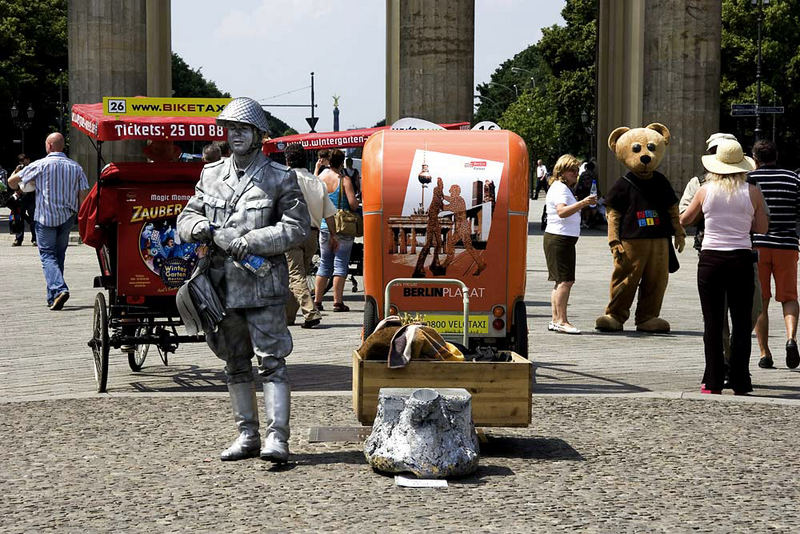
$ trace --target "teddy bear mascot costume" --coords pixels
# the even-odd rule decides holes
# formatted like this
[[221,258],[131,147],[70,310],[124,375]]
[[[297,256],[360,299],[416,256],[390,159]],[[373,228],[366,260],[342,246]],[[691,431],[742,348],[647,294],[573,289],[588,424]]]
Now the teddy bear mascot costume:
[[621,331],[630,314],[630,308],[638,290],[639,295],[635,317],[636,330],[644,332],[665,333],[670,331],[670,324],[659,316],[668,281],[671,250],[669,239],[673,234],[675,249],[683,251],[686,234],[679,222],[678,199],[666,177],[655,170],[663,158],[670,136],[668,128],[657,122],[642,128],[619,127],[610,134],[607,144],[619,161],[629,169],[628,173],[616,181],[606,196],[609,244],[613,258],[613,270],[610,288],[610,300],[603,315],[597,318],[595,328],[601,331]]
[[[287,462],[289,451],[290,386],[285,360],[294,347],[286,322],[285,305],[289,292],[288,266],[283,252],[302,243],[309,232],[309,215],[294,171],[267,158],[261,151],[261,136],[268,131],[266,116],[258,102],[242,96],[232,100],[216,118],[217,125],[227,127],[232,156],[204,166],[195,190],[177,221],[179,235],[184,242],[212,243],[209,249],[208,278],[224,308],[223,318],[212,328],[205,328],[207,343],[218,358],[223,359],[232,409],[239,435],[232,445],[221,454],[221,460],[228,461],[259,456],[263,459],[278,463]],[[251,360],[254,355],[258,358],[258,372],[263,377],[266,437],[262,448]],[[256,270],[247,269],[255,264],[261,264]]]

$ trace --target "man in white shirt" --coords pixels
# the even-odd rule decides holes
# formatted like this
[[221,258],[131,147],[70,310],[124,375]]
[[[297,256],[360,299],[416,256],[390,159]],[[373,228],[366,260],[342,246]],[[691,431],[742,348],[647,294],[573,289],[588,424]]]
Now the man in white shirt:
[[[298,308],[305,318],[301,328],[313,328],[321,322],[321,314],[316,308],[307,283],[307,277],[311,268],[311,261],[318,248],[319,230],[322,218],[326,219],[329,230],[335,228],[333,217],[336,212],[336,208],[328,196],[324,183],[316,176],[307,170],[307,153],[300,144],[291,144],[285,149],[286,164],[295,171],[298,183],[305,199],[309,213],[311,225],[310,231],[305,241],[298,246],[292,248],[285,252],[288,263],[291,293],[286,305],[287,321],[289,325],[295,324]],[[336,235],[331,231],[331,239],[336,249]]]
[[536,173],[537,171],[537,180],[534,197],[535,200],[538,199],[539,193],[542,189],[547,193],[549,186],[547,182],[547,171],[546,167],[540,158],[537,162]]

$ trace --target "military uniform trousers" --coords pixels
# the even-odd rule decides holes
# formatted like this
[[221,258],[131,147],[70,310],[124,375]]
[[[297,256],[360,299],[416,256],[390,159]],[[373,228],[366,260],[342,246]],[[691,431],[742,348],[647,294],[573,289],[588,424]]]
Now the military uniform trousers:
[[286,323],[285,305],[279,304],[256,308],[226,308],[227,315],[219,325],[217,331],[206,335],[208,344],[217,357],[226,362],[225,371],[229,383],[239,383],[253,381],[251,359],[254,355],[258,358],[259,374],[266,377],[285,366],[285,357],[292,352],[293,342]]

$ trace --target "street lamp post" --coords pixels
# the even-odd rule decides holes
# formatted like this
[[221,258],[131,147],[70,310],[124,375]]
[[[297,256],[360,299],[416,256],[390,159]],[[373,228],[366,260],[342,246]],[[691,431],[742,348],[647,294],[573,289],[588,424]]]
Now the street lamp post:
[[536,88],[535,80],[534,76],[534,72],[530,70],[514,66],[512,66],[510,70],[514,73],[526,73],[530,75],[530,78],[531,88],[534,89]]
[[487,84],[490,85],[495,85],[504,88],[510,92],[514,92],[516,98],[517,97],[518,99],[518,94],[517,87],[515,84],[513,90],[508,86],[497,82],[491,81]]
[[762,138],[760,101],[761,97],[761,74],[762,52],[762,38],[763,6],[769,4],[769,0],[751,0],[751,5],[758,7],[757,28],[757,49],[758,47],[757,58],[756,85],[757,92],[756,97],[756,122],[754,136],[756,142]]
[[30,127],[35,114],[35,112],[30,104],[26,110],[25,115],[21,115],[15,104],[12,104],[10,112],[12,120],[20,130],[21,134],[20,140],[21,146],[20,152],[25,153],[25,130]]

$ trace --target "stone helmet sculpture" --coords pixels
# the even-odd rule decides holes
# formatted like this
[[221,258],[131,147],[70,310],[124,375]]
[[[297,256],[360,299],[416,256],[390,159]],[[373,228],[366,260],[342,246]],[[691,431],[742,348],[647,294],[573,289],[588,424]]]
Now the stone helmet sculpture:
[[248,124],[256,128],[262,134],[269,132],[269,127],[267,121],[266,115],[259,103],[253,99],[248,97],[238,97],[229,102],[221,112],[216,119],[216,123],[221,126],[226,127],[235,122]]

